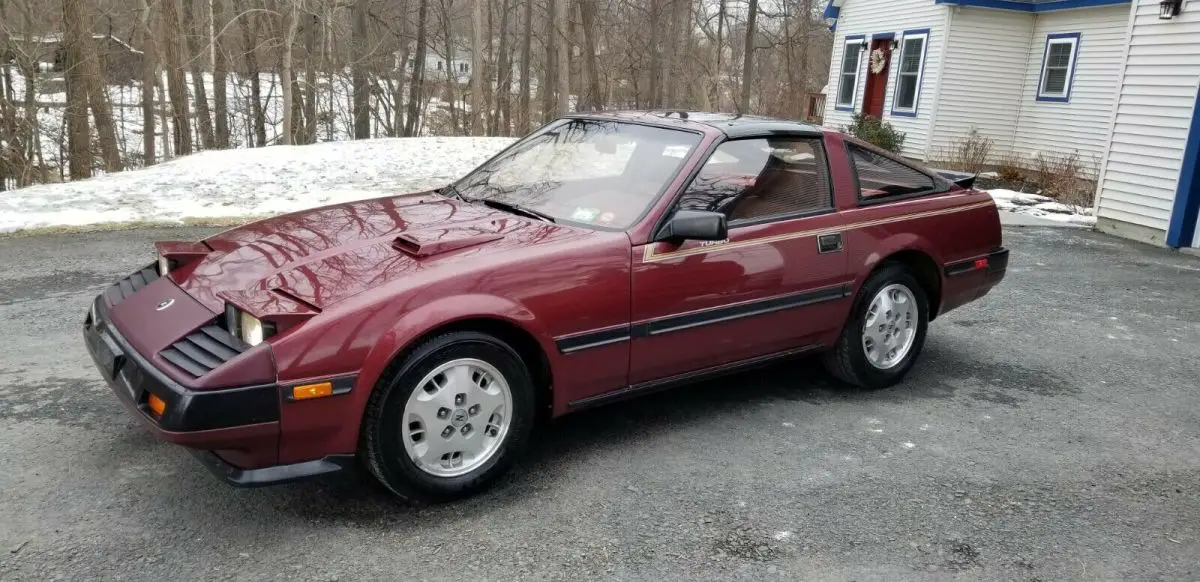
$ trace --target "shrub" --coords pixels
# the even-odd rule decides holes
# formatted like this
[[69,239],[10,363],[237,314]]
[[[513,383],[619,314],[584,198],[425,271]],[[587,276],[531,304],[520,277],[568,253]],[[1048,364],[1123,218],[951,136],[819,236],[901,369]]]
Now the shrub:
[[1018,157],[1014,155],[1002,158],[996,166],[997,179],[1008,183],[1019,184],[1026,181],[1026,171],[1024,162]]
[[891,124],[872,117],[857,113],[854,117],[853,123],[848,127],[841,128],[842,131],[883,149],[898,153],[900,152],[905,139],[905,134],[893,128]]
[[1078,153],[1074,152],[1068,155],[1038,153],[1034,159],[1034,167],[1027,179],[1045,195],[1054,198],[1061,203],[1078,208],[1090,208],[1093,204],[1096,186],[1096,170],[1098,166],[1094,159],[1092,164],[1082,162]]
[[980,135],[976,129],[972,128],[966,137],[956,139],[951,142],[946,160],[947,164],[951,170],[976,174],[980,173],[987,162],[991,151],[992,143],[989,137]]

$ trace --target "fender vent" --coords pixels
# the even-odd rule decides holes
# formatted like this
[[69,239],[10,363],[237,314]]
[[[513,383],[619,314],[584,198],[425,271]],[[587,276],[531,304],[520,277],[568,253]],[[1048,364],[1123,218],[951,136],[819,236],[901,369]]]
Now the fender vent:
[[199,377],[205,374],[247,350],[249,346],[222,328],[214,324],[209,324],[186,336],[159,353],[164,359],[194,377]]
[[152,264],[137,271],[114,284],[105,291],[105,294],[109,299],[111,305],[115,305],[132,295],[142,288],[160,277],[156,264]]

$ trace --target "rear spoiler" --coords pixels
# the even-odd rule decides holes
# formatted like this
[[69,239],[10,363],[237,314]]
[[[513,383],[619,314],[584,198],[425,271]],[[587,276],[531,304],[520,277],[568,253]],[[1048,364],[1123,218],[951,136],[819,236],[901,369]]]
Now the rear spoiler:
[[978,175],[946,170],[935,169],[934,171],[943,178],[948,180],[965,189],[969,189],[973,188],[974,183]]

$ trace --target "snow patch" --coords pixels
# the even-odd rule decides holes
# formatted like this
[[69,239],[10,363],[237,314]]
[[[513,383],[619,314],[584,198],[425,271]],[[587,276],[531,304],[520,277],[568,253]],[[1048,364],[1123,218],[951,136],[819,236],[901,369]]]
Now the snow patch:
[[1092,209],[1063,204],[1055,201],[1049,197],[1037,194],[1027,193],[1004,189],[985,190],[991,196],[999,210],[1019,214],[1024,214],[1073,226],[1088,227],[1094,226],[1096,222]]
[[330,142],[304,146],[276,146],[265,148],[207,151],[146,168],[78,181],[34,186],[0,194],[0,232],[12,232],[36,227],[76,226],[135,221],[181,221],[188,218],[242,217],[291,212],[331,204],[436,188],[457,179],[514,141],[510,138],[423,137]]

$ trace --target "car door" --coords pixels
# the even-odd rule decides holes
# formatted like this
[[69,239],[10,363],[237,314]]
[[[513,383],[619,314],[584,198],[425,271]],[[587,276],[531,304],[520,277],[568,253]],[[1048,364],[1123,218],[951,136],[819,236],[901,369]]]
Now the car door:
[[674,209],[723,211],[728,217],[728,239],[720,241],[653,242],[633,249],[630,382],[635,385],[777,354],[799,351],[831,340],[841,324],[849,305],[850,284],[838,213],[834,209],[830,176],[822,138],[805,136],[775,136],[764,138],[725,141],[710,155]]

